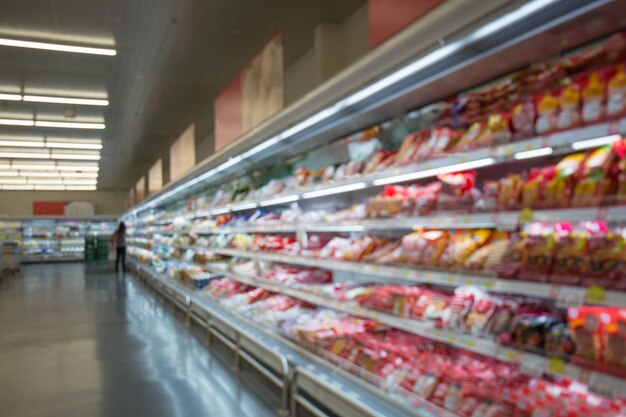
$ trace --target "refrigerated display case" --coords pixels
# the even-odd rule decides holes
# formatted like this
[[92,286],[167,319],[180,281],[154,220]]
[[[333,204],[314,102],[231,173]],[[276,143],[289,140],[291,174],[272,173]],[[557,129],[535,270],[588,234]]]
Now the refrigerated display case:
[[[379,60],[410,49],[410,35],[379,51],[335,83],[336,91],[323,88],[274,120],[264,131],[253,133],[206,161],[193,173],[126,213],[132,267],[219,339],[258,367],[276,361],[286,366],[265,366],[291,399],[284,408],[294,415],[307,411],[319,415],[520,416],[619,416],[625,412],[626,292],[626,139],[626,24],[617,2],[532,1],[493,10],[441,41],[438,48],[413,51],[417,58],[395,66]],[[362,76],[367,68],[382,71],[380,77]],[[303,118],[301,111],[307,104],[318,110]],[[247,338],[258,340],[251,348],[241,348]]]
[[115,229],[116,219],[109,217],[95,217],[88,219],[42,218],[7,219],[0,222],[2,233],[2,240],[13,242],[19,246],[21,262],[35,262],[85,261],[85,239],[90,237],[103,235],[109,237]]

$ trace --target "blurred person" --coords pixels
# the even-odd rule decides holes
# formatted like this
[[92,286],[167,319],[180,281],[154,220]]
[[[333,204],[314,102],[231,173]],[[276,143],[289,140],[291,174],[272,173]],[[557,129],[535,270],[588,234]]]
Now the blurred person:
[[124,222],[120,222],[119,226],[115,233],[111,237],[111,241],[115,244],[116,250],[115,272],[119,272],[119,264],[121,259],[122,264],[123,272],[126,272],[126,227]]

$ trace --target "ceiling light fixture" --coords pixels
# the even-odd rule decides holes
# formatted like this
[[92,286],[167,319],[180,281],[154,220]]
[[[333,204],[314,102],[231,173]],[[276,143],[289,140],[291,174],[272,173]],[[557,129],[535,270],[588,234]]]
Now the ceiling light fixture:
[[67,186],[66,189],[68,191],[94,191],[98,188],[95,186]]
[[117,52],[113,49],[105,48],[88,47],[59,44],[43,42],[27,41],[14,39],[0,38],[0,45],[3,46],[16,47],[45,50],[76,53],[100,55],[111,56],[115,56]]
[[37,148],[46,146],[44,145],[46,144],[42,141],[38,141],[16,140],[4,140],[0,139],[0,147],[29,147],[33,148],[37,147]]
[[35,185],[33,190],[46,191],[63,191],[67,188],[66,187],[62,185]]
[[95,165],[65,164],[58,163],[60,164],[56,165],[56,169],[60,170],[61,171],[86,171],[95,172],[99,171],[99,166]]
[[102,144],[98,141],[93,141],[93,143],[79,142],[66,142],[46,141],[45,146],[49,148],[72,149],[88,149],[99,150],[103,148]]
[[34,185],[63,185],[63,181],[60,179],[28,179],[28,183]]
[[33,120],[15,119],[7,119],[1,118],[0,121],[0,125],[4,125],[23,126],[34,126],[35,122]]
[[26,184],[27,182],[28,181],[24,178],[0,178],[0,184]]
[[340,186],[304,193],[302,196],[304,199],[308,199],[341,193],[353,191],[365,188],[368,185],[364,182],[357,182],[357,183]]
[[10,165],[12,169],[25,170],[55,170],[56,166],[52,163],[44,164],[14,162]]
[[62,153],[57,153],[53,151],[52,154],[51,158],[54,159],[60,159],[83,160],[100,160],[101,158],[100,154],[84,154]]
[[97,185],[97,180],[91,179],[93,180],[68,180],[64,179],[63,182],[66,185]]
[[58,175],[65,178],[98,178],[98,172],[60,172]]
[[4,151],[0,150],[0,158],[22,158],[29,159],[27,158],[40,159],[49,159],[51,154],[39,152],[30,152],[8,151]]
[[96,129],[100,130],[105,129],[106,125],[103,123],[90,123],[72,122],[50,121],[46,121],[38,120],[34,122],[34,126],[41,127],[69,128],[82,129]]
[[22,96],[18,94],[0,93],[0,100],[19,101],[23,100],[22,99]]
[[44,96],[32,95],[23,95],[23,101],[30,102],[52,103],[65,104],[87,105],[98,106],[109,106],[109,101],[105,99],[78,98],[62,97]]
[[52,178],[56,178],[61,176],[59,172],[55,171],[19,171],[19,176],[28,177],[33,177]]
[[19,172],[17,171],[0,171],[0,177],[15,177],[19,176]]
[[13,190],[20,191],[33,190],[34,186],[24,184],[26,185],[1,185],[2,190]]

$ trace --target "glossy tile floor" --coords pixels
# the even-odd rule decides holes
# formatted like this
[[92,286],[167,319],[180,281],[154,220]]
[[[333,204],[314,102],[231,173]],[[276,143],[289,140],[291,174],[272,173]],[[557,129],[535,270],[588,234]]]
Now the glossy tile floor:
[[160,302],[134,279],[117,275],[101,267],[92,267],[76,264],[43,264],[25,266],[22,276],[0,281],[0,417],[69,417],[73,416],[142,417],[210,417],[275,416],[274,412],[238,381],[225,365],[209,353],[203,344]]

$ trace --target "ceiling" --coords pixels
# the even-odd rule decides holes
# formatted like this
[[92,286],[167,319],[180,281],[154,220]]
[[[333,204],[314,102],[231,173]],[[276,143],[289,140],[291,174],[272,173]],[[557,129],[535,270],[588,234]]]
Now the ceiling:
[[106,122],[105,131],[96,131],[0,126],[0,134],[17,132],[21,134],[40,133],[65,137],[102,138],[103,142],[99,189],[129,189],[159,157],[166,155],[170,144],[191,122],[196,122],[199,138],[211,136],[213,127],[213,98],[277,30],[284,33],[285,61],[287,67],[313,46],[313,28],[320,22],[339,23],[365,4],[365,0],[15,0],[3,0],[0,4],[0,37],[37,41],[116,48],[117,56],[98,56],[0,46],[0,92],[26,91],[32,94],[79,97],[109,97],[110,106],[102,107],[0,101],[0,117],[36,116],[41,119]]

